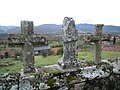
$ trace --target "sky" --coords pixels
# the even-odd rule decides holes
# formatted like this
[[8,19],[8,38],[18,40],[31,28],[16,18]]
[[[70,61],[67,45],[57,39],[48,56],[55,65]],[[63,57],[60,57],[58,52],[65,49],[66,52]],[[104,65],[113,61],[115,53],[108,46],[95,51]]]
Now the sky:
[[20,21],[22,20],[26,20],[33,21],[34,23],[34,25],[49,24],[62,24],[63,22],[64,17],[72,17],[75,21],[76,24],[82,23],[95,24],[100,24],[111,25],[120,26],[120,0],[0,0],[0,26],[5,26],[16,25],[20,26]]

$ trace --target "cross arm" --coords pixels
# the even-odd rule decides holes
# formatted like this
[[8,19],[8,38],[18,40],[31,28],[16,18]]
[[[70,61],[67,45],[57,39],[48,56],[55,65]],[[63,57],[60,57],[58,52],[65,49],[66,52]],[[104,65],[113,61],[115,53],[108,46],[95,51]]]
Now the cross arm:
[[8,37],[7,41],[8,39],[8,45],[20,45],[24,44],[24,38],[23,40],[24,36],[21,34],[9,34]]
[[101,41],[110,41],[111,39],[111,35],[108,34],[108,35],[97,36],[95,35],[84,36],[82,40],[86,42],[98,42],[100,39],[101,37]]
[[34,46],[40,45],[43,44],[48,44],[46,37],[40,34],[33,34],[32,38],[32,42]]

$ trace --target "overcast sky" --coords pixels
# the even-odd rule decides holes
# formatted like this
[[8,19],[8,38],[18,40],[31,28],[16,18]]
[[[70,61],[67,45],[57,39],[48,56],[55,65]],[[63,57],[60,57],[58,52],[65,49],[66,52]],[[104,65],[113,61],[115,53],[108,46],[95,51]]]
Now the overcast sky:
[[75,20],[76,24],[81,23],[99,24],[100,23],[107,25],[115,25],[120,26],[120,0],[0,0],[0,25],[20,25],[20,21],[23,20],[30,20],[34,21],[34,25],[47,24],[62,24],[64,16],[72,17]]

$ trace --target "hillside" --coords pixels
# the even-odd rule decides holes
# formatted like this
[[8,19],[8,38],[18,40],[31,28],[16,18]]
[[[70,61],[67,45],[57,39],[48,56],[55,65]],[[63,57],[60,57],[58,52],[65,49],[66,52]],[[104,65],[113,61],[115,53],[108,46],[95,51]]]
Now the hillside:
[[48,24],[42,24],[44,25],[35,26],[34,31],[35,29],[35,33],[42,33],[49,34],[53,34],[60,33],[58,34],[62,33],[61,26],[62,28],[62,25]]
[[[61,34],[62,32],[61,28],[62,26],[63,25],[49,24],[42,24],[44,25],[39,25],[34,27],[34,29],[35,33],[39,33],[50,34]],[[89,33],[93,33],[94,31],[94,25],[92,24],[76,24],[76,27],[79,32]],[[20,31],[20,27],[16,26],[0,26],[0,33],[19,33]],[[120,26],[105,25],[103,28],[103,32],[113,34],[120,34]]]

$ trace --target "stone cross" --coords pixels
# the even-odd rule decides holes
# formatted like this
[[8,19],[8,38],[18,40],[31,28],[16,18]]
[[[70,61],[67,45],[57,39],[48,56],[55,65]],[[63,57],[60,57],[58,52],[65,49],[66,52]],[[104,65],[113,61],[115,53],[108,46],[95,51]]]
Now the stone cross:
[[94,59],[96,64],[99,64],[101,61],[101,57],[102,47],[101,49],[102,45],[102,41],[110,41],[110,36],[108,35],[103,35],[102,32],[102,27],[105,25],[101,24],[96,24],[95,27],[95,31],[94,35],[88,36],[87,35],[87,40],[85,41],[94,42],[95,47],[94,45],[95,54],[94,52],[95,55]]
[[74,22],[73,18],[67,17],[65,17],[63,21],[63,25],[62,29],[63,31],[63,49],[64,53],[63,51],[63,57],[59,60],[58,64],[63,68],[67,68],[74,67],[78,65],[78,50],[77,43],[78,37],[78,33],[75,26],[75,20]]
[[95,63],[100,63],[101,61],[101,55],[102,49],[101,51],[102,43],[102,27],[105,25],[101,24],[97,24],[96,26],[95,24],[95,36],[98,37],[97,41],[95,41],[95,49],[94,47],[95,51]]
[[10,34],[8,37],[8,44],[11,46],[22,46],[22,59],[23,61],[24,73],[31,73],[35,72],[35,67],[34,63],[35,65],[34,56],[34,46],[37,45],[45,44],[46,42],[46,41],[45,37],[42,37],[42,36],[38,34],[34,34],[33,28],[34,26],[33,27],[33,22],[31,21],[21,21],[21,34]]

